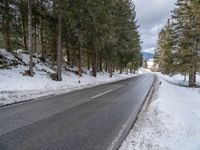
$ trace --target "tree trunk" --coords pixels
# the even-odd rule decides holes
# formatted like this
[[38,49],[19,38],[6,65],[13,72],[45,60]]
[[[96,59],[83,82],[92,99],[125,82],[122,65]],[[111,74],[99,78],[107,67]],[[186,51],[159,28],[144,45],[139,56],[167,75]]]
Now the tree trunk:
[[[57,60],[57,54],[58,40],[58,33],[54,35],[53,36],[52,43],[50,44],[50,48],[48,44],[48,48],[52,49],[51,50],[51,57],[53,62],[56,62]],[[56,31],[54,32],[59,32],[57,31]]]
[[192,87],[196,86],[196,78],[197,66],[197,62],[195,58],[192,63],[192,71],[189,75],[189,86]]
[[133,69],[131,67],[130,69],[130,73],[132,74],[133,73]]
[[9,51],[11,51],[10,34],[10,20],[8,15],[9,13],[9,5],[8,1],[5,1],[6,13],[8,14],[5,14],[5,33],[6,31],[5,35],[6,34],[5,38],[6,44],[6,49]]
[[105,64],[105,71],[108,72],[108,59],[106,57]]
[[189,87],[193,87],[196,86],[196,80],[195,82],[196,78],[196,73],[194,74],[195,73],[190,73],[189,76]]
[[23,0],[21,0],[21,13],[22,21],[21,19],[22,23],[22,27],[23,39],[24,49],[27,50],[27,39],[26,30],[26,26],[25,19],[26,21],[25,16],[23,5]]
[[109,59],[109,74],[111,75],[109,75],[112,79],[113,74],[113,70],[111,61]]
[[69,48],[67,46],[66,49],[67,61],[69,64],[73,64],[71,62],[71,53]]
[[46,54],[44,46],[44,41],[43,28],[43,22],[41,17],[40,20],[40,43],[41,51],[41,55],[43,62],[45,62],[46,56]]
[[99,58],[99,71],[102,72],[103,70],[103,68],[102,63],[103,63],[102,59],[102,55],[100,53]]
[[82,73],[82,66],[81,68],[82,64],[82,48],[80,46],[79,52],[79,56],[78,61],[79,59],[78,70],[79,82],[80,84],[80,77],[82,76],[81,71]]
[[29,70],[30,76],[33,76],[33,58],[32,43],[32,11],[31,4],[31,0],[28,0],[28,49],[30,57],[29,64]]
[[193,86],[192,75],[190,72],[189,77],[189,87],[192,87]]
[[[41,56],[43,62],[47,61],[46,60],[46,54],[45,48],[44,44],[45,46],[44,41],[44,37],[43,28],[44,30],[43,25],[44,27],[42,17],[39,17],[39,30],[40,28],[39,37],[40,44],[39,42],[40,46]],[[41,12],[42,11],[43,1],[44,0],[41,0],[40,3],[39,11]]]
[[9,51],[11,51],[10,36],[10,26],[8,21],[6,21],[6,49]]
[[[62,46],[61,48],[62,41],[61,36],[62,30],[61,32],[62,28],[62,21],[61,23],[62,16],[60,8],[60,6],[59,6],[58,21],[58,30],[57,45],[57,77],[58,81],[61,81],[62,79],[61,75],[61,71],[62,59],[61,52]],[[59,5],[61,5],[60,2]]]
[[34,27],[34,31],[35,29],[34,34],[34,42],[35,40],[34,47],[35,49],[34,50],[36,54],[37,50],[37,25],[35,23]]
[[90,57],[89,50],[87,50],[87,69],[90,70]]
[[[18,49],[19,42],[18,39],[18,33],[19,32],[15,31],[15,43],[16,41],[15,49]],[[18,11],[19,10],[15,9],[15,24],[14,22],[15,26],[17,26],[18,20],[17,21],[18,14],[17,16]],[[13,1],[16,2],[16,1],[17,0]]]
[[97,77],[97,52],[96,48],[93,49],[95,49],[93,53],[92,62],[92,75],[95,77]]
[[120,66],[120,74],[122,74],[123,70],[122,66],[121,68]]
[[184,73],[184,81],[186,81],[186,73]]
[[22,30],[23,34],[23,39],[24,45],[24,49],[27,50],[27,38],[26,34],[25,23],[24,19],[22,19],[22,28],[23,32]]

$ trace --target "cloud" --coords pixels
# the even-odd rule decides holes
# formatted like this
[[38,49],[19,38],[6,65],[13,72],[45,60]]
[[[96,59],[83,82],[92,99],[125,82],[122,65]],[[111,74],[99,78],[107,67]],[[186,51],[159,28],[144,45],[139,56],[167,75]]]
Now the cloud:
[[133,0],[136,6],[136,11],[137,15],[138,23],[140,26],[139,30],[141,35],[141,39],[143,42],[142,46],[143,50],[143,51],[147,51],[151,52],[154,50],[156,46],[156,42],[158,34],[164,25],[167,21],[171,14],[171,10],[173,10],[176,0],[153,0],[149,1],[145,0]]

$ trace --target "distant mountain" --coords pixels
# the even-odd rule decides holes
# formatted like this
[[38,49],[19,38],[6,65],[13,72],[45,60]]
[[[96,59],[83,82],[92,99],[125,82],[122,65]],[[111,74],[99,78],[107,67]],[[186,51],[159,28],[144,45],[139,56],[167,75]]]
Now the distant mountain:
[[148,60],[153,58],[154,56],[154,54],[152,53],[146,52],[142,52],[143,58],[144,60]]

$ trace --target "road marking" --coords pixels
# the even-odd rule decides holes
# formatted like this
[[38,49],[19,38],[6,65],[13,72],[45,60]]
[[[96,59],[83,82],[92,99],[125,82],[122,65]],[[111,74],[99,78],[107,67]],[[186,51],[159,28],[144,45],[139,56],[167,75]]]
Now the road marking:
[[112,92],[114,89],[110,90],[109,90],[100,94],[96,95],[90,98],[93,99],[94,99],[106,94]]

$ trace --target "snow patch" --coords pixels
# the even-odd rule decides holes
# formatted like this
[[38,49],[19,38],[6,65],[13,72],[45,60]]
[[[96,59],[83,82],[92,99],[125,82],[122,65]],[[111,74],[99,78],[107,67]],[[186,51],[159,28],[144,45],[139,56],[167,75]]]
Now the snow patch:
[[[89,71],[83,67],[83,76],[79,79],[77,75],[72,71],[77,71],[77,67],[71,68],[65,64],[65,65],[62,69],[62,82],[54,81],[50,78],[50,74],[55,73],[55,67],[49,62],[44,63],[40,60],[38,56],[33,57],[34,67],[34,77],[24,76],[23,75],[24,72],[29,69],[27,64],[29,63],[29,55],[25,53],[21,50],[16,50],[15,56],[11,53],[3,49],[0,49],[0,54],[7,59],[14,60],[18,63],[18,64],[14,66],[10,67],[10,69],[0,69],[0,105],[3,105],[20,101],[28,100],[38,98],[44,96],[54,95],[67,93],[76,90],[94,86],[101,84],[112,82],[129,78],[137,76],[133,74],[126,74],[125,72],[122,74],[114,73],[112,78],[110,78],[108,73],[104,72],[100,72],[97,74],[97,78],[91,76]],[[78,81],[82,81],[79,83]],[[24,62],[20,63],[17,62]],[[68,69],[68,71],[65,70]]]
[[176,150],[180,149],[185,150],[199,150],[200,148],[200,89],[195,89],[182,87],[175,85],[169,83],[161,79],[162,83],[158,92],[155,96],[155,98],[150,104],[144,113],[142,113],[125,141],[123,143],[120,150]]
[[[163,79],[169,82],[179,85],[184,86],[188,86],[189,82],[189,76],[185,76],[180,74],[177,74],[172,76],[164,75],[160,73],[155,73],[157,74]],[[196,79],[196,83],[199,87],[200,85],[200,74],[198,73],[197,72]]]

